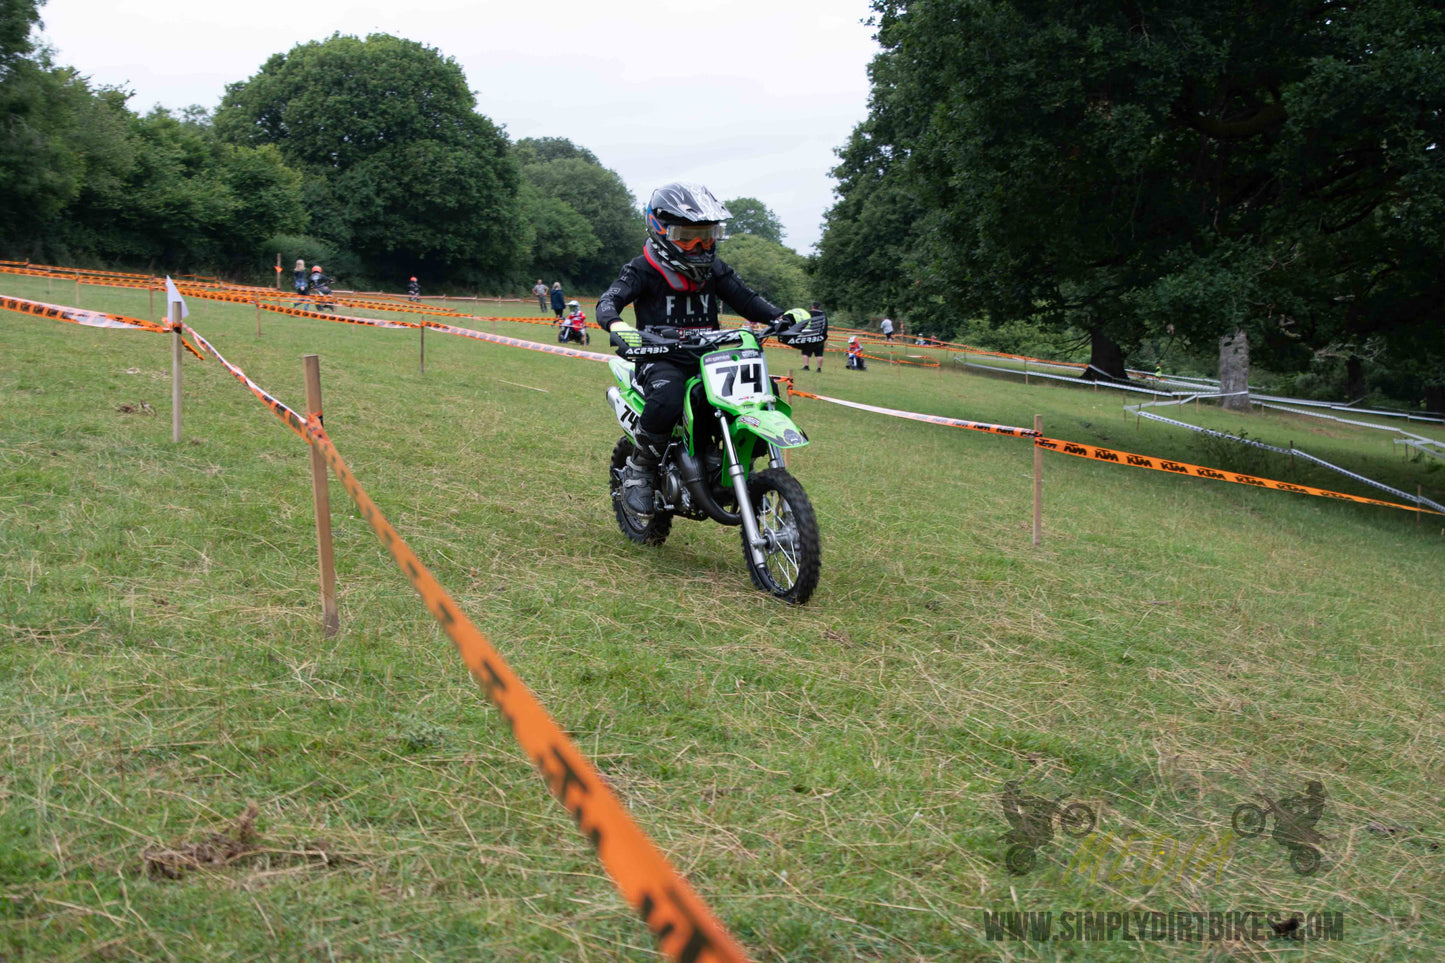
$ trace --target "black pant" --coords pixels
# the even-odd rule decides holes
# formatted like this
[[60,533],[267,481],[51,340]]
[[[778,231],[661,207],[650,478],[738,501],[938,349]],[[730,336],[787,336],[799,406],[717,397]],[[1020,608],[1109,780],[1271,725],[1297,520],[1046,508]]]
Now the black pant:
[[643,431],[657,435],[670,435],[682,414],[687,380],[696,369],[684,367],[673,361],[664,359],[659,361],[645,363],[639,368],[638,379],[643,385],[644,407],[639,425]]

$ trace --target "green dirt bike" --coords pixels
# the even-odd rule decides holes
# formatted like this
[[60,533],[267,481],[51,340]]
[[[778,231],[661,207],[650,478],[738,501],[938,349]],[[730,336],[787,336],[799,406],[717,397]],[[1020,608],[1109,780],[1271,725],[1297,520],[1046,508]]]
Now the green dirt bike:
[[[789,346],[816,343],[826,340],[826,322],[783,317],[756,334],[742,329],[689,331],[661,330],[666,345],[651,344],[635,352],[614,337],[624,357],[648,360],[666,358],[698,371],[687,383],[683,414],[657,470],[654,515],[645,521],[625,508],[621,472],[633,450],[644,402],[632,360],[612,359],[609,364],[617,383],[605,393],[625,434],[613,449],[609,476],[611,497],[621,533],[636,543],[659,545],[667,538],[675,516],[741,527],[742,551],[753,585],[793,604],[805,604],[815,589],[820,575],[820,536],[815,512],[801,484],[784,467],[782,450],[808,445],[808,438],[791,419],[791,409],[769,377],[762,344],[770,336]],[[755,471],[754,461],[766,456],[767,468]]]

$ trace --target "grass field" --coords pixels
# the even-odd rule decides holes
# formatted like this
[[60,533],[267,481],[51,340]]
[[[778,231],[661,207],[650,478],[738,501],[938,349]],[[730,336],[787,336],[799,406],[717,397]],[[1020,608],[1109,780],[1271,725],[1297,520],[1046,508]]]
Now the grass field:
[[[301,355],[320,354],[328,432],[369,495],[609,779],[642,825],[759,960],[1437,959],[1445,942],[1442,519],[1046,456],[1044,546],[1030,546],[1032,448],[1025,442],[798,401],[795,415],[814,441],[790,460],[818,510],[824,538],[823,579],[809,606],[788,609],[751,588],[733,529],[681,521],[661,549],[635,548],[617,533],[606,494],[606,461],[619,431],[604,398],[606,366],[429,333],[422,375],[415,334],[263,314],[259,340],[251,307],[192,301],[190,323],[283,402],[303,405]],[[647,960],[654,946],[340,486],[332,486],[342,632],[326,639],[320,626],[307,448],[215,363],[186,359],[185,443],[170,444],[169,344],[161,335],[102,330],[0,313],[0,959]],[[799,372],[799,388],[873,404],[1025,426],[1040,412],[1048,435],[1374,496],[1340,477],[1125,416],[1119,394],[942,370],[873,366],[851,374],[830,354],[826,372]],[[985,911],[1342,912],[1343,940],[1045,944],[988,939]],[[1441,501],[1445,472],[1392,451],[1386,433],[1277,414],[1242,416],[1186,409],[1182,419],[1300,448]],[[1323,870],[1300,877],[1272,837],[1235,838],[1230,815],[1238,804],[1300,793],[1309,779],[1325,785]],[[1037,796],[1085,802],[1098,816],[1092,837],[1054,836],[1028,874],[1009,875],[1000,789],[1012,779]],[[147,317],[145,292],[85,288],[84,306]],[[0,292],[46,300],[45,280],[0,276]],[[548,341],[551,328],[501,322],[499,332]],[[527,303],[465,309],[532,316]],[[774,350],[774,374],[798,365],[796,354]]]

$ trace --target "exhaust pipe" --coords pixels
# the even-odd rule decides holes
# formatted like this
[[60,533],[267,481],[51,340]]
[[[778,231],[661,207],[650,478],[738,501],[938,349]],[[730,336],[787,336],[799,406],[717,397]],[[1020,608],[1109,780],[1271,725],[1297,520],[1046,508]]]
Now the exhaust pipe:
[[697,457],[680,449],[677,453],[677,461],[681,470],[682,480],[693,500],[711,519],[723,525],[737,526],[742,523],[742,514],[725,511],[714,499],[703,477],[703,466]]

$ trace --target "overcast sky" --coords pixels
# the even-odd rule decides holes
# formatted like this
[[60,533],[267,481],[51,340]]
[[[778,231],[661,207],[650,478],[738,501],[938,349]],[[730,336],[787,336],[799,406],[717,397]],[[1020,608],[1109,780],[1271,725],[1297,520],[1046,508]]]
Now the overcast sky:
[[162,4],[151,0],[51,0],[41,8],[44,40],[56,49],[56,62],[74,67],[100,85],[120,85],[134,92],[129,107],[143,114],[153,107],[217,106],[227,84],[253,76],[269,56],[338,32],[360,36],[384,32],[430,45],[459,62],[484,114],[505,127],[512,139],[561,135],[587,148],[622,177],[641,203],[656,185],[673,179],[703,181],[721,198],[755,196],[780,216],[787,244],[807,254],[820,236],[822,214],[832,205],[834,151],[867,114],[867,65],[875,52],[867,0],[721,0],[598,2],[594,0],[410,0],[216,4],[203,0]]

